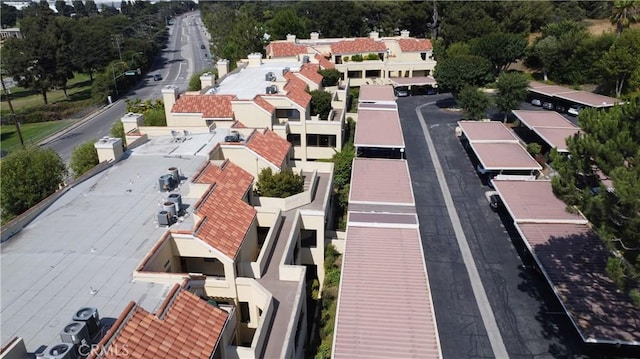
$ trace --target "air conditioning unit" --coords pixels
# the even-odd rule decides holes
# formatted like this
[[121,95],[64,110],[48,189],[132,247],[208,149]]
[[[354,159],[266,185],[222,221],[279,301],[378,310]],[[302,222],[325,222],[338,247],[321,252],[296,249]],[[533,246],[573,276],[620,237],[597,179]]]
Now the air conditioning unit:
[[159,177],[159,183],[158,181],[160,191],[163,192],[172,190],[175,184],[175,182],[174,178],[172,174],[166,174]]
[[277,89],[276,87],[276,92],[273,91],[273,86],[267,86],[265,90],[266,94],[272,94],[277,93]]
[[310,62],[309,56],[305,55],[304,57],[303,55],[303,61],[301,62],[305,63],[305,64]]
[[100,320],[97,308],[89,307],[85,307],[78,310],[74,315],[72,319],[74,321],[86,322],[85,323],[91,337],[93,337],[98,333],[100,324]]
[[168,201],[173,202],[175,205],[176,213],[180,214],[181,213],[182,203],[182,199],[180,194],[178,193],[173,193],[168,196]]
[[158,212],[157,217],[158,224],[162,226],[168,226],[172,224],[172,219],[169,212],[165,210]]
[[71,322],[64,327],[63,331],[60,332],[60,337],[62,342],[65,343],[77,345],[91,345],[91,339],[85,322]]
[[269,93],[273,94],[277,94],[278,93],[278,89],[277,85],[272,85],[270,86],[271,92]]
[[64,343],[60,343],[54,345],[47,348],[44,358],[51,359],[76,359],[77,357],[75,350],[74,344]]
[[288,71],[289,73],[290,69],[289,67],[284,67],[286,68],[283,68],[282,73],[283,77]]
[[275,74],[272,72],[268,72],[265,76],[265,81],[275,81],[276,79]]

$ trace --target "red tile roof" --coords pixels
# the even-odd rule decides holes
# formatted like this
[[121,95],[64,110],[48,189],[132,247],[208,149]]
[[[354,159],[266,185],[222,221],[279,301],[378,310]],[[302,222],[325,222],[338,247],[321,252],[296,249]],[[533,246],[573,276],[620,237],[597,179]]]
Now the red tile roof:
[[285,162],[288,156],[291,146],[289,142],[272,131],[266,128],[263,132],[256,131],[247,139],[246,144],[247,147],[279,168],[281,168],[283,163]]
[[275,41],[277,42],[272,42],[267,45],[266,50],[267,55],[273,57],[286,57],[295,56],[299,54],[304,54],[308,53],[307,47],[290,42],[284,41]]
[[428,39],[416,39],[412,38],[410,39],[402,39],[398,40],[400,48],[404,52],[422,52],[429,51],[433,49],[431,41]]
[[236,120],[232,125],[231,128],[246,128],[246,126],[242,123],[241,122]]
[[139,307],[133,301],[123,312],[114,325],[100,343],[100,349],[95,350],[91,358],[120,358],[124,348],[128,351],[127,357],[144,359],[167,358],[210,358],[216,348],[228,317],[227,312],[208,303],[189,292],[181,289],[176,284],[158,312],[154,315]]
[[377,53],[380,52],[386,52],[387,49],[385,44],[381,41],[376,41],[370,38],[355,38],[357,39],[343,40],[338,42],[331,45],[331,52],[335,54],[355,54],[371,52]]
[[287,97],[289,98],[297,104],[304,108],[306,108],[309,104],[311,100],[312,96],[310,94],[303,90],[299,89],[295,89],[287,93]]
[[255,209],[243,200],[244,195],[250,190],[254,178],[250,174],[227,160],[221,167],[208,163],[194,179],[194,183],[207,183],[212,184],[210,189],[196,205],[196,214],[202,218],[196,226],[194,235],[232,259],[236,257],[248,230],[256,215]]
[[254,97],[253,101],[259,106],[265,110],[269,113],[274,114],[272,113],[276,110],[275,106],[270,103],[261,96],[259,95],[258,95]]
[[323,76],[318,73],[319,67],[319,66],[320,65],[307,63],[302,66],[300,72],[301,75],[308,79],[312,82],[317,85],[320,85],[322,82]]
[[287,81],[287,82],[283,88],[285,90],[290,91],[294,88],[305,90],[308,88],[308,84],[302,79],[297,76],[293,72],[289,71],[284,74],[284,76]]
[[171,112],[176,113],[202,113],[202,118],[232,118],[233,116],[231,101],[237,98],[235,95],[182,95],[173,106]]
[[319,54],[315,54],[315,59],[317,59],[321,68],[326,69],[334,69],[335,67],[335,65],[330,61],[323,56]]

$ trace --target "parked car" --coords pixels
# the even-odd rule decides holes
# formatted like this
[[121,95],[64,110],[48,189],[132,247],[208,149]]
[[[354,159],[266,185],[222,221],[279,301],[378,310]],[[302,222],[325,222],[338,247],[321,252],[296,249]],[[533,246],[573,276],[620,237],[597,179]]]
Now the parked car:
[[162,76],[159,74],[154,74],[153,77],[154,81],[158,81],[162,80]]
[[567,113],[574,116],[578,116],[579,114],[583,108],[582,106],[578,105],[573,105],[568,109]]
[[552,110],[554,109],[554,105],[550,102],[543,102],[542,107],[547,110]]
[[561,113],[565,113],[567,110],[566,106],[562,105],[558,105],[555,107],[555,111]]
[[409,96],[409,91],[407,87],[396,87],[395,90],[395,95],[398,97],[405,97]]
[[205,49],[206,48],[204,44],[201,44],[200,47],[201,49]]
[[438,92],[437,88],[429,87],[428,89],[427,87],[426,94],[429,95],[434,95],[438,93]]
[[496,211],[504,205],[500,196],[497,191],[487,191],[486,193],[485,191],[485,196],[492,210]]
[[225,142],[241,142],[242,140],[242,139],[239,132],[235,131],[232,131],[229,135],[225,136]]
[[535,99],[535,98],[531,100],[531,105],[536,106],[542,106],[542,101],[538,99]]

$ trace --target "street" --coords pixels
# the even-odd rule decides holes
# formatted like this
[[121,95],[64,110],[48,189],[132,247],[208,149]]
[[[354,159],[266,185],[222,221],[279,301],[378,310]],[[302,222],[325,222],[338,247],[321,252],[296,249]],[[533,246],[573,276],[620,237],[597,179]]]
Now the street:
[[[170,34],[167,46],[155,61],[146,77],[133,89],[112,104],[107,106],[98,114],[89,120],[83,122],[69,131],[62,131],[59,136],[40,146],[55,150],[65,162],[69,163],[73,148],[83,143],[109,135],[113,123],[124,115],[126,111],[125,100],[139,98],[143,100],[161,98],[161,90],[164,86],[171,85],[179,87],[181,92],[186,91],[191,75],[203,69],[212,67],[210,57],[205,57],[206,50],[201,50],[200,45],[204,44],[208,47],[208,41],[202,30],[199,11],[182,15],[174,19],[174,24],[170,26]],[[162,75],[162,80],[158,81],[153,80],[154,73]]]

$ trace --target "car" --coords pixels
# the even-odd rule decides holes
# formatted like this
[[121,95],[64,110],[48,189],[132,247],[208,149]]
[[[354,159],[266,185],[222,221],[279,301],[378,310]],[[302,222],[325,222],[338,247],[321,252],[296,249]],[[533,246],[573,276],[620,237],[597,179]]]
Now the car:
[[204,44],[201,44],[200,47],[201,49],[205,49],[206,48]]
[[396,87],[395,90],[395,95],[398,97],[405,97],[409,96],[409,92],[407,87]]
[[504,206],[504,205],[500,196],[498,192],[496,191],[487,191],[486,193],[485,191],[485,196],[492,210],[496,211],[500,208]]
[[429,95],[434,95],[438,93],[438,92],[437,88],[429,87],[428,89],[427,87],[426,94]]
[[573,105],[568,109],[567,113],[574,116],[578,116],[581,111],[582,111],[583,107],[579,105]]
[[555,111],[561,113],[565,113],[567,110],[566,106],[562,105],[558,105],[555,107]]
[[162,76],[159,74],[154,74],[153,77],[154,81],[158,81],[162,80]]
[[225,136],[225,142],[241,142],[242,140],[242,139],[239,132],[235,131],[232,131],[229,135]]
[[535,98],[531,100],[531,105],[536,106],[542,106],[542,101],[538,99],[535,99]]
[[554,105],[550,102],[543,102],[542,107],[547,110],[552,110],[554,109]]

